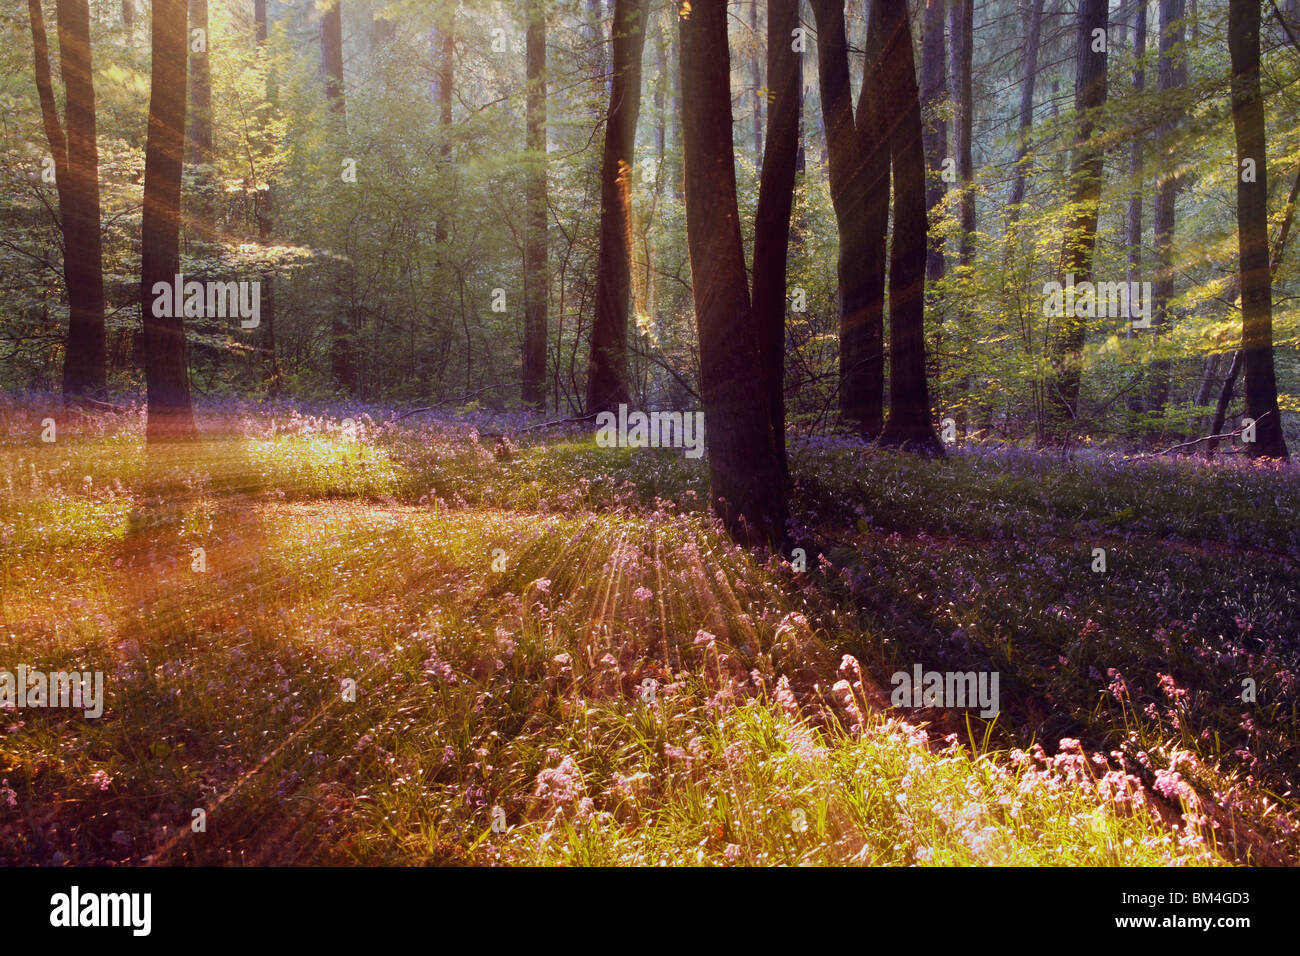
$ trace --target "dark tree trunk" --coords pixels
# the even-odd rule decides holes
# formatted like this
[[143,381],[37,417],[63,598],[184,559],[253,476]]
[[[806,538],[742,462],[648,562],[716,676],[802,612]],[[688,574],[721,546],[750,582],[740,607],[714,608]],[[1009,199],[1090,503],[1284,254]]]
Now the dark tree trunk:
[[1009,223],[1013,225],[1019,218],[1026,191],[1028,171],[1027,159],[1033,122],[1033,109],[1044,0],[1031,0],[1024,52],[1025,64],[1020,93],[1018,120],[1018,140],[1015,158],[1015,168],[1010,200]]
[[746,544],[776,547],[783,541],[785,513],[784,475],[773,450],[768,404],[754,400],[753,382],[762,358],[750,303],[737,205],[726,3],[712,0],[695,3],[679,21],[682,119],[688,248],[700,352],[700,382],[708,445],[712,507],[734,539]]
[[[1076,284],[1091,279],[1105,156],[1095,130],[1097,114],[1107,97],[1107,53],[1094,50],[1093,31],[1108,29],[1108,0],[1080,0],[1077,21],[1075,102],[1076,128],[1069,186],[1071,208],[1076,210],[1067,226],[1062,258],[1062,284],[1071,273]],[[1049,399],[1049,426],[1052,438],[1064,442],[1072,432],[1078,417],[1082,355],[1087,326],[1082,318],[1062,316],[1053,362],[1056,374],[1055,390]]]
[[546,171],[547,119],[546,31],[545,10],[542,0],[529,0],[526,39],[526,147],[530,155],[530,167],[525,191],[524,286],[524,339],[522,373],[522,400],[524,405],[539,408],[545,405],[546,371],[547,311],[549,286],[547,252],[547,175]]
[[126,35],[128,39],[133,39],[134,34],[135,14],[135,0],[122,0],[121,5],[121,13]]
[[[1174,292],[1173,246],[1175,226],[1176,201],[1179,185],[1173,172],[1162,170],[1158,177],[1154,217],[1154,240],[1156,268],[1152,289],[1153,295],[1152,322],[1153,334],[1160,335],[1170,323],[1168,306]],[[1161,29],[1157,78],[1157,90],[1162,94],[1184,87],[1186,80],[1183,19],[1184,15],[1184,0],[1160,0]],[[1149,411],[1163,415],[1170,388],[1170,364],[1166,359],[1153,362],[1148,404]],[[1162,155],[1172,158],[1174,149],[1172,140],[1177,123],[1173,119],[1161,123],[1156,132]]]
[[942,170],[947,151],[947,125],[944,118],[947,96],[946,47],[944,34],[945,0],[925,0],[920,89],[924,142],[928,168],[926,199],[927,216],[931,225],[926,274],[927,282],[932,286],[944,277],[945,261],[942,239],[934,227],[933,217],[945,191]]
[[926,255],[925,166],[919,96],[914,67],[912,39],[906,0],[880,0],[884,41],[881,101],[892,111],[886,124],[894,179],[893,233],[890,244],[889,275],[890,323],[890,392],[889,413],[879,443],[928,455],[943,456],[943,449],[933,429],[926,374],[924,331],[924,280]]
[[[331,378],[348,395],[358,394],[358,379],[356,344],[356,330],[352,320],[353,296],[350,291],[354,281],[354,268],[343,266],[337,279],[339,295],[335,305],[331,317],[330,356]],[[342,41],[341,0],[335,0],[323,11],[320,29],[321,48],[325,90],[331,116],[330,139],[337,146],[341,144],[346,134],[346,101]]]
[[[1256,441],[1245,446],[1252,457],[1287,458],[1288,452],[1281,426],[1273,358],[1271,280],[1267,228],[1267,185],[1265,116],[1260,84],[1260,0],[1229,0],[1228,40],[1232,67],[1232,110],[1238,162],[1237,191],[1241,303],[1243,319],[1242,346],[1246,416],[1256,420]],[[1247,159],[1254,160],[1255,174],[1251,182],[1242,181],[1241,164]]]
[[[1144,174],[1143,141],[1141,135],[1134,135],[1130,147],[1130,178],[1134,184],[1129,199],[1126,219],[1127,273],[1126,278],[1131,283],[1141,282],[1142,269],[1142,248],[1144,205]],[[1145,91],[1145,70],[1141,61],[1146,51],[1147,29],[1147,0],[1136,0],[1136,20],[1134,44],[1135,57],[1138,61],[1134,71],[1133,87],[1136,94]],[[1136,390],[1128,398],[1126,404],[1130,411],[1138,414],[1144,410],[1144,393]],[[1126,334],[1130,339],[1136,334],[1131,325]]]
[[751,124],[755,165],[761,165],[763,158],[763,126],[764,88],[760,58],[758,0],[750,0],[749,9],[749,23],[751,38],[753,44],[750,57],[750,71],[752,87],[752,105]]
[[[200,238],[210,241],[215,238],[215,181],[211,173],[213,158],[213,139],[208,24],[208,0],[189,0],[190,8],[190,142],[189,162],[194,166],[205,167],[199,174],[196,202],[195,231]],[[194,51],[193,31],[201,28],[204,39],[202,52]]]
[[767,83],[771,95],[767,111],[767,130],[756,215],[753,272],[753,304],[759,342],[760,393],[768,404],[773,451],[784,475],[788,475],[785,438],[784,369],[787,262],[798,149],[802,55],[792,50],[791,35],[798,25],[799,0],[768,0]]
[[64,248],[64,274],[69,306],[69,324],[66,338],[62,390],[65,397],[103,397],[106,391],[105,307],[103,279],[95,105],[89,27],[89,10],[86,0],[58,0],[57,11],[61,71],[66,93],[66,135],[59,122],[50,72],[48,43],[39,0],[29,0],[35,61],[35,72],[45,131],[54,162]]
[[[271,396],[277,396],[281,389],[280,369],[278,363],[275,330],[276,311],[275,280],[274,270],[268,270],[261,275],[262,293],[260,309],[261,324],[265,327],[265,336],[266,376],[268,392]],[[274,193],[273,184],[267,183],[265,188],[255,200],[254,213],[260,245],[267,246],[271,241],[274,219]],[[268,26],[266,0],[255,0],[254,12],[255,39],[259,49],[264,51],[268,36]],[[268,99],[274,94],[268,89]]]
[[145,346],[145,369],[148,410],[147,439],[151,442],[186,439],[195,435],[190,389],[183,316],[163,317],[154,315],[155,283],[171,286],[179,270],[179,239],[181,216],[181,183],[185,134],[187,42],[186,0],[154,0],[152,20],[152,71],[145,167],[142,234],[141,297]]
[[601,212],[595,317],[592,332],[586,406],[588,414],[615,409],[631,400],[627,350],[629,317],[632,296],[631,281],[632,236],[630,183],[634,160],[635,134],[640,105],[641,63],[649,10],[649,0],[615,0],[613,32],[613,75],[601,173]]
[[[450,14],[447,20],[439,32],[440,42],[438,73],[437,79],[439,116],[443,141],[439,151],[445,167],[450,169],[452,156],[451,130],[453,119],[453,100],[455,37]],[[440,214],[435,227],[435,241],[440,244],[446,242],[448,235],[447,217]]]
[[883,351],[883,314],[890,173],[889,143],[880,126],[877,112],[881,104],[881,17],[879,4],[869,4],[864,74],[855,120],[851,88],[843,0],[811,0],[817,26],[819,82],[830,172],[830,189],[840,240],[838,267],[840,299],[839,407],[842,417],[857,428],[864,439],[878,437],[883,426],[884,360]]
[[971,72],[973,37],[973,0],[949,0],[950,72],[952,85],[954,120],[953,146],[957,180],[960,185],[959,223],[960,227],[958,267],[970,267],[974,257],[973,235],[976,225],[975,199],[972,182],[973,170],[971,138],[973,107]]

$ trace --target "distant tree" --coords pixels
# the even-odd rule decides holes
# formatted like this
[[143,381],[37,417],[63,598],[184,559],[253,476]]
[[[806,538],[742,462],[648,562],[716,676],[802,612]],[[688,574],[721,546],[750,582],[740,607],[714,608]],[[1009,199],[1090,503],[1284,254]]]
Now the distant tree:
[[784,474],[772,440],[770,404],[755,393],[754,382],[762,366],[760,339],[751,308],[737,204],[726,4],[718,0],[683,6],[680,23],[683,134],[687,233],[700,360],[700,387],[705,416],[712,506],[734,539],[746,544],[776,547],[783,541],[786,512]]
[[522,400],[524,405],[539,408],[545,405],[549,277],[547,235],[547,113],[546,14],[544,0],[526,0],[527,19],[526,34],[526,146],[529,156],[524,202],[524,336],[522,374]]
[[[333,0],[324,10],[321,18],[320,37],[326,96],[330,112],[330,139],[338,145],[346,133],[346,103],[342,38],[342,0]],[[344,264],[340,280],[345,306],[336,305],[331,317],[331,379],[349,395],[356,394],[359,386],[356,347],[356,319],[353,309],[354,265]]]
[[[1107,58],[1108,0],[1079,0],[1076,37],[1075,132],[1069,184],[1069,214],[1062,256],[1061,281],[1072,275],[1075,284],[1091,280],[1104,167],[1104,150],[1096,131],[1097,115],[1107,99]],[[1053,439],[1064,441],[1075,431],[1078,416],[1082,356],[1087,326],[1082,317],[1064,315],[1058,332],[1053,359],[1056,377],[1049,399],[1049,429]]]
[[[208,48],[208,0],[190,0],[190,138],[190,162],[202,171],[199,177],[196,220],[193,224],[198,236],[208,240],[215,238],[215,184],[211,175],[211,166],[213,160],[212,92]],[[202,43],[194,35],[195,30],[202,30]]]
[[161,316],[154,315],[155,283],[171,285],[179,271],[182,166],[185,139],[187,38],[187,0],[154,0],[151,31],[152,69],[145,166],[142,229],[141,297],[143,320],[147,403],[147,441],[152,442],[187,439],[195,434],[191,402],[187,351],[183,315]]
[[[1229,0],[1228,39],[1232,72],[1232,111],[1237,157],[1237,209],[1242,320],[1242,363],[1245,373],[1245,416],[1256,420],[1256,441],[1245,446],[1252,457],[1288,458],[1288,451],[1281,427],[1273,356],[1271,275],[1268,244],[1266,135],[1264,108],[1260,82],[1260,0]],[[1246,163],[1253,165],[1253,175],[1243,174]]]
[[640,105],[641,66],[650,0],[615,0],[613,26],[613,73],[601,171],[601,207],[595,317],[592,331],[586,406],[588,414],[611,410],[630,401],[627,347],[632,291],[632,252],[631,185],[636,129]]
[[[944,194],[943,166],[947,151],[947,125],[945,118],[948,82],[945,66],[945,0],[925,0],[920,89],[924,142],[928,168],[926,199],[927,216],[932,217]],[[932,285],[942,279],[945,271],[945,258],[942,242],[936,230],[931,230],[927,260],[926,281]]]
[[69,306],[69,325],[66,339],[62,389],[65,398],[103,396],[106,389],[105,308],[102,256],[100,198],[94,90],[87,0],[59,0],[56,5],[61,71],[66,94],[66,131],[60,126],[51,78],[48,46],[40,0],[28,0],[33,38],[36,81],[46,135],[54,163],[64,250],[64,274]]

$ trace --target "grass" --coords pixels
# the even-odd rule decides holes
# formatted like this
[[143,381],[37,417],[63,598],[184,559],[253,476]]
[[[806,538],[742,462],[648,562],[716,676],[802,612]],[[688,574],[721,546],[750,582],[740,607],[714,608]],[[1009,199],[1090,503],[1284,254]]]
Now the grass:
[[[795,449],[795,540],[809,551],[808,571],[736,549],[707,520],[707,467],[668,450],[604,450],[580,432],[496,441],[501,425],[472,417],[397,423],[378,415],[244,409],[209,412],[202,444],[146,450],[139,418],[79,421],[17,401],[0,406],[7,442],[0,447],[0,666],[105,671],[105,717],[29,708],[0,715],[0,861],[27,864],[134,863],[1148,865],[1286,862],[1295,858],[1293,663],[1295,472],[981,451],[934,463],[828,442]],[[910,663],[1001,671],[1003,712],[988,726],[971,711],[890,711],[888,674]],[[1259,704],[1247,709],[1228,693],[1246,670],[1258,676]],[[1109,547],[1109,577],[1089,570],[1094,540]],[[57,442],[38,440],[45,415],[60,419]]]

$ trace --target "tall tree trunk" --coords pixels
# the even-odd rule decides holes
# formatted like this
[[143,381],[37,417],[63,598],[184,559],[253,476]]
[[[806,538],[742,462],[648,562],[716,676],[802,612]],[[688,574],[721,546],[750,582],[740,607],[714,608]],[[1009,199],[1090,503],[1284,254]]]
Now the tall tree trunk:
[[103,396],[106,390],[105,311],[102,260],[96,122],[88,11],[87,0],[59,0],[56,7],[61,69],[65,90],[66,134],[59,124],[50,71],[48,45],[40,0],[29,0],[37,85],[46,135],[54,162],[64,248],[64,274],[69,306],[69,324],[66,338],[62,390],[65,397]]
[[708,440],[711,504],[734,539],[746,544],[777,547],[783,539],[785,514],[784,477],[773,447],[769,406],[754,399],[752,382],[762,362],[759,338],[754,331],[737,205],[726,4],[718,0],[693,3],[679,20],[682,120],[688,248],[700,352],[700,383]]
[[976,220],[971,137],[973,109],[971,70],[973,39],[973,0],[949,0],[949,50],[954,118],[953,145],[957,179],[960,185],[959,223],[960,227],[958,262],[959,267],[969,267],[973,261]]
[[[1104,165],[1104,153],[1095,130],[1097,114],[1107,99],[1107,55],[1104,44],[1095,42],[1094,31],[1101,30],[1103,37],[1108,27],[1108,0],[1080,0],[1077,21],[1075,107],[1076,132],[1070,172],[1070,208],[1075,210],[1067,227],[1062,257],[1062,284],[1071,274],[1076,284],[1091,279]],[[1086,323],[1082,318],[1068,315],[1062,317],[1053,362],[1056,371],[1055,392],[1050,397],[1050,429],[1055,440],[1065,441],[1073,431],[1078,418],[1082,355],[1086,333]]]
[[927,224],[925,213],[925,167],[919,94],[914,68],[912,39],[906,0],[878,0],[881,8],[884,41],[881,100],[892,113],[886,123],[894,182],[893,232],[889,259],[890,342],[889,415],[880,437],[880,445],[899,447],[926,455],[943,456],[943,449],[933,429],[927,383],[924,332],[924,284]]
[[[1133,283],[1141,282],[1144,191],[1144,144],[1140,135],[1134,135],[1130,145],[1129,171],[1133,185],[1129,198],[1126,217],[1127,281]],[[1139,94],[1145,90],[1145,72],[1143,61],[1146,52],[1147,30],[1147,0],[1135,0],[1136,16],[1134,43],[1135,64],[1133,79],[1133,91]],[[1127,400],[1129,410],[1136,413],[1144,411],[1143,393],[1134,391]],[[1130,325],[1126,335],[1131,338],[1136,334]],[[1133,284],[1129,288],[1139,288]]]
[[763,113],[765,93],[760,59],[759,6],[758,0],[750,0],[749,9],[749,24],[752,46],[750,58],[750,72],[752,88],[751,100],[752,106],[751,123],[754,155],[756,167],[763,162]]
[[1024,51],[1025,57],[1018,112],[1018,139],[1014,162],[1015,166],[1008,214],[1009,228],[1018,221],[1026,191],[1028,170],[1027,159],[1033,122],[1033,109],[1044,0],[1031,0]]
[[170,297],[172,284],[179,271],[179,239],[181,216],[181,183],[185,133],[187,23],[186,0],[154,0],[152,19],[152,71],[145,167],[142,231],[141,299],[143,318],[147,404],[147,441],[152,442],[187,439],[195,434],[191,400],[183,315],[155,316],[155,301],[160,294]]
[[[437,98],[439,110],[439,118],[443,140],[439,151],[445,168],[451,168],[452,151],[451,130],[453,119],[453,101],[455,38],[452,15],[448,14],[447,19],[439,31],[439,59],[437,80],[438,88]],[[446,214],[439,216],[435,228],[435,241],[440,244],[446,242],[449,233]]]
[[[1176,120],[1166,120],[1160,124],[1156,132],[1163,160],[1158,178],[1154,218],[1154,240],[1156,259],[1156,270],[1153,285],[1152,327],[1155,335],[1161,335],[1170,323],[1169,304],[1174,292],[1173,248],[1178,181],[1172,170],[1175,165],[1174,133],[1177,125]],[[1161,29],[1157,78],[1158,92],[1162,94],[1185,86],[1186,78],[1183,19],[1184,15],[1184,0],[1160,0]],[[1149,403],[1150,410],[1163,416],[1170,389],[1170,363],[1165,359],[1153,363]]]
[[799,139],[800,89],[803,56],[792,49],[792,34],[799,24],[799,0],[769,0],[767,14],[767,83],[770,93],[767,111],[767,131],[756,214],[753,271],[753,304],[759,343],[760,393],[768,403],[773,453],[784,475],[788,475],[785,436],[784,370],[787,263]]
[[[190,133],[189,141],[191,165],[201,167],[197,187],[195,231],[200,238],[211,242],[215,237],[215,181],[210,169],[213,162],[213,137],[210,69],[209,65],[208,0],[190,0],[190,109],[189,113]],[[202,30],[202,44],[194,35],[194,30]],[[201,44],[202,50],[194,49]]]
[[840,296],[839,406],[842,417],[868,439],[879,436],[883,425],[884,360],[883,353],[883,319],[890,170],[888,137],[884,134],[876,111],[886,102],[881,94],[881,5],[869,4],[864,74],[855,118],[852,98],[843,0],[811,0],[817,29],[819,83],[830,173],[830,190],[840,239],[838,265]]
[[[1245,447],[1252,457],[1287,458],[1288,452],[1281,426],[1273,357],[1271,280],[1267,228],[1267,163],[1264,107],[1260,84],[1260,0],[1229,0],[1228,42],[1232,67],[1232,110],[1238,162],[1237,193],[1241,299],[1243,322],[1241,353],[1245,377],[1245,414],[1256,421],[1256,440]],[[1256,174],[1247,182],[1241,174],[1242,162],[1253,159]]]
[[941,202],[945,191],[942,171],[947,152],[947,125],[944,118],[948,88],[945,57],[946,47],[944,34],[945,0],[925,0],[920,92],[924,140],[928,169],[926,196],[927,216],[931,224],[926,274],[927,283],[932,286],[944,277],[945,261],[942,238],[934,228],[935,210]]
[[527,0],[528,15],[526,35],[526,147],[530,155],[530,165],[525,193],[524,284],[524,337],[522,379],[522,400],[524,405],[540,408],[545,404],[546,376],[547,306],[549,285],[547,251],[547,96],[545,7],[543,0]]
[[[261,273],[262,291],[260,310],[261,325],[265,328],[263,347],[266,359],[265,371],[268,393],[274,397],[280,393],[282,384],[278,362],[275,329],[276,312],[275,277],[273,268]],[[272,183],[265,183],[266,188],[254,199],[254,216],[257,226],[259,243],[265,247],[271,242],[274,220],[274,189]],[[255,0],[254,5],[255,40],[259,50],[264,53],[268,37],[267,0]],[[267,99],[272,99],[274,95],[271,83],[268,79]]]
[[649,10],[649,0],[615,0],[613,32],[613,75],[601,173],[601,215],[596,290],[596,310],[592,333],[586,403],[587,413],[613,410],[631,400],[627,350],[631,290],[632,230],[630,186],[634,162],[635,134],[640,105],[641,63]]
[[123,24],[126,36],[128,40],[133,40],[134,36],[135,12],[135,0],[121,0],[121,12]]
[[[322,13],[320,34],[325,90],[330,112],[330,141],[338,147],[346,135],[346,101],[342,41],[341,0],[334,0]],[[354,281],[353,267],[344,265],[337,279],[341,301],[336,302],[331,317],[330,358],[332,379],[347,395],[355,395],[358,390],[356,335],[352,313],[354,296],[350,290]]]

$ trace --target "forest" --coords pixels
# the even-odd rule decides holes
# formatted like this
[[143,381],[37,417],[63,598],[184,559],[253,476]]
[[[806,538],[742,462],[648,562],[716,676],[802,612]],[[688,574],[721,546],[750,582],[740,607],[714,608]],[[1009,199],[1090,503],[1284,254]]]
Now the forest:
[[1288,452],[1300,442],[1300,126],[1300,0],[2,0],[0,21],[0,863],[10,865],[1287,866],[1300,861],[1300,475]]

